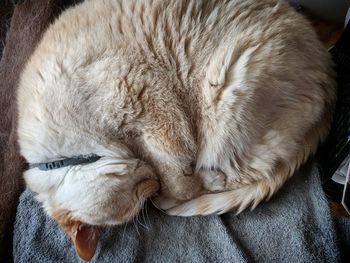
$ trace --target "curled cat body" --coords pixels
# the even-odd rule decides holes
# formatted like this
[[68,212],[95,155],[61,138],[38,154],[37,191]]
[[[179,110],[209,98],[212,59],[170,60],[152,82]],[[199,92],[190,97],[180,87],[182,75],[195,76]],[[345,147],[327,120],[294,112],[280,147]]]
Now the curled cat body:
[[59,222],[72,239],[80,256],[87,259],[93,255],[98,237],[97,226],[120,224],[127,221],[137,214],[146,199],[160,190],[160,194],[155,199],[156,204],[170,214],[187,216],[194,215],[219,214],[233,210],[239,212],[269,198],[317,148],[328,132],[335,100],[335,77],[330,56],[317,38],[309,23],[284,1],[268,0],[207,1],[203,0],[88,0],[65,11],[47,30],[21,75],[18,93],[18,136],[21,153],[29,163],[41,163],[84,154],[95,154],[102,157],[95,162],[45,171],[34,167],[24,173],[26,184],[36,193],[46,212]]

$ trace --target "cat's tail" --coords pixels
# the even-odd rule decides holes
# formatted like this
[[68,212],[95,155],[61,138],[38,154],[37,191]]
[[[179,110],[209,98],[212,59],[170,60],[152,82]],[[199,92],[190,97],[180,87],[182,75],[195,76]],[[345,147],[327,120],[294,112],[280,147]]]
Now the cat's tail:
[[315,153],[318,143],[324,140],[328,132],[332,117],[331,111],[325,113],[323,117],[317,123],[305,136],[303,141],[301,143],[299,152],[292,158],[287,161],[277,163],[274,170],[269,177],[251,182],[250,184],[237,184],[235,189],[219,193],[206,194],[198,197],[192,200],[180,203],[176,203],[170,204],[169,208],[165,209],[166,213],[171,215],[184,216],[206,215],[213,214],[222,214],[230,211],[234,211],[238,214],[249,207],[253,209],[260,203],[265,200],[267,200],[276,192],[280,189],[285,182],[307,159],[310,155]]
[[289,173],[285,174],[279,174],[274,178],[278,180],[259,180],[247,185],[242,185],[238,188],[224,192],[218,193],[206,194],[194,199],[166,210],[166,214],[181,216],[210,215],[211,214],[222,214],[231,211],[235,211],[237,215],[249,207],[253,209],[261,202],[270,198],[283,184],[289,176]]

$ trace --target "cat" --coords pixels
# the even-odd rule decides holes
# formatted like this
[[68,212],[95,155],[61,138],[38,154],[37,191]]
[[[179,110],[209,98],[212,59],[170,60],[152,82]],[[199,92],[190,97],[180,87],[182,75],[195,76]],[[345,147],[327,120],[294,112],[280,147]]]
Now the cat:
[[18,139],[21,153],[30,165],[24,176],[27,186],[35,192],[46,213],[57,221],[71,238],[80,257],[87,260],[94,255],[99,236],[99,226],[121,224],[131,219],[138,213],[146,199],[153,196],[156,205],[170,214],[182,216],[220,214],[233,210],[238,213],[271,197],[316,149],[318,144],[326,137],[332,117],[336,94],[335,75],[331,58],[318,39],[309,22],[283,1],[269,0],[208,1],[204,0],[87,0],[67,10],[49,27],[22,73],[18,89]]

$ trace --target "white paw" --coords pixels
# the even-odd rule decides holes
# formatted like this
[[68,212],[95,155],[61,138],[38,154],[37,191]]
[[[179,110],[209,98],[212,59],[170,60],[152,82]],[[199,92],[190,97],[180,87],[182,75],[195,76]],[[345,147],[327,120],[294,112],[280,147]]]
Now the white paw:
[[223,173],[219,171],[204,170],[200,170],[199,173],[202,180],[203,184],[206,189],[207,190],[212,192],[221,191],[225,190],[226,179],[226,175]]

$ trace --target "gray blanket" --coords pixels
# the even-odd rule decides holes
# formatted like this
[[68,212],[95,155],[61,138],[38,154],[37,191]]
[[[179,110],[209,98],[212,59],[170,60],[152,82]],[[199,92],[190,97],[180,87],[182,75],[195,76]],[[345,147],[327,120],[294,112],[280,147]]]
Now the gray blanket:
[[[254,212],[247,211],[237,216],[231,213],[220,216],[216,216],[185,218],[168,216],[154,208],[149,202],[138,220],[119,227],[105,227],[96,254],[91,262],[253,262],[341,262],[341,257],[336,232],[321,185],[317,170],[314,165],[308,164],[291,179],[278,194],[273,197],[270,201],[259,206]],[[21,196],[15,224],[13,253],[15,262],[80,262],[69,239],[53,220],[47,217],[43,212],[31,191],[27,190]]]

